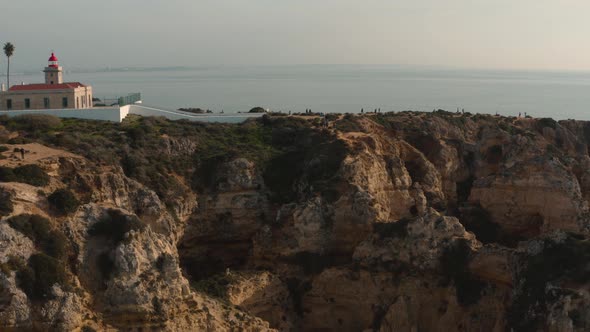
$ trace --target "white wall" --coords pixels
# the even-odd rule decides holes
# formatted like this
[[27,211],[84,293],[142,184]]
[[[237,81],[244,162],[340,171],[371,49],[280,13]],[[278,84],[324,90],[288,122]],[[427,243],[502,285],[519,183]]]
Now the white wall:
[[223,115],[203,114],[195,114],[179,111],[171,111],[136,105],[127,105],[122,107],[103,107],[87,109],[57,109],[35,110],[22,110],[0,111],[0,115],[16,116],[26,114],[47,114],[56,116],[62,118],[74,118],[118,122],[122,122],[125,117],[129,114],[134,114],[144,116],[161,116],[171,120],[176,120],[185,119],[190,121],[207,122],[239,123],[244,121],[248,118],[253,118],[262,116],[262,114],[227,114]]
[[99,120],[117,122],[121,122],[124,117],[121,117],[121,109],[118,107],[110,107],[106,108],[78,109],[56,109],[34,110],[22,110],[0,111],[0,115],[14,116],[28,114],[47,114],[56,116],[62,118],[73,118]]
[[119,118],[119,122],[122,122],[125,117],[129,114],[130,106],[131,105],[127,105],[119,108],[120,110]]

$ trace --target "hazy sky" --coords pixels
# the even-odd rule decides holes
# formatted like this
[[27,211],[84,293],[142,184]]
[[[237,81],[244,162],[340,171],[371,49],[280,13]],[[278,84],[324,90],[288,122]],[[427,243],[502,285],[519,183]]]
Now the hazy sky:
[[[0,44],[10,40],[17,47],[12,62],[16,70],[33,69],[44,66],[51,50],[54,49],[62,65],[72,68],[86,67],[239,65],[294,64],[389,64],[486,68],[569,70],[590,70],[590,0],[416,0],[406,1],[384,0],[54,0],[0,0]],[[0,59],[0,71],[5,71],[6,59]]]

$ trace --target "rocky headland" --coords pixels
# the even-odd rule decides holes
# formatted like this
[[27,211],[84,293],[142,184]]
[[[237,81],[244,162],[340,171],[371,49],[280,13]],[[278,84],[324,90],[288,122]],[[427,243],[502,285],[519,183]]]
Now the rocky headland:
[[[440,111],[431,113],[406,112],[363,115],[330,115],[328,128],[318,117],[265,116],[239,125],[174,122],[158,118],[129,117],[122,124],[31,116],[0,119],[0,331],[553,331],[590,331],[590,122],[461,114]],[[22,160],[19,148],[27,152]]]

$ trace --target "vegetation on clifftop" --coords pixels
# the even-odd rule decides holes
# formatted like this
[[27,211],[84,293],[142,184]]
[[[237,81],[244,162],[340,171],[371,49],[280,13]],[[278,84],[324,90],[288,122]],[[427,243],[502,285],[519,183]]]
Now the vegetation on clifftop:
[[10,217],[7,221],[12,228],[20,232],[32,240],[36,247],[48,255],[57,259],[64,259],[68,253],[68,241],[62,233],[52,228],[50,221],[43,217],[37,215],[25,214]]
[[13,210],[12,195],[8,192],[2,189],[0,189],[0,217],[3,216],[10,214]]
[[[344,144],[336,139],[334,135],[314,127],[313,121],[289,117],[265,117],[239,124],[213,124],[184,121],[171,121],[161,118],[130,116],[122,123],[69,119],[59,119],[51,117],[18,116],[12,118],[0,117],[0,125],[19,132],[22,141],[34,140],[79,154],[99,164],[121,166],[127,176],[137,180],[155,191],[164,202],[171,203],[178,197],[183,187],[179,182],[178,175],[196,191],[207,191],[216,190],[217,182],[225,180],[218,177],[219,166],[235,158],[243,157],[256,163],[258,169],[262,171],[267,185],[273,193],[272,197],[280,201],[293,200],[295,181],[305,173],[309,177],[303,180],[310,190],[330,192],[326,180],[333,176],[345,154]],[[30,171],[30,178],[35,180],[35,185],[44,184],[40,175]],[[5,170],[8,176],[12,176],[11,170]]]
[[19,182],[29,184],[35,186],[46,186],[49,182],[49,176],[38,166],[33,164],[29,164],[14,168],[6,167],[0,167],[0,182]]
[[63,266],[63,263],[56,259],[43,253],[39,253],[29,256],[28,264],[20,269],[17,273],[18,286],[33,300],[44,300],[52,297],[52,287],[56,284],[60,286],[66,286],[68,282],[66,273]]
[[30,256],[26,265],[18,259],[11,258],[8,265],[4,267],[16,271],[17,284],[27,295],[31,300],[45,300],[51,297],[52,291],[52,287],[56,284],[63,287],[68,286],[68,281],[65,262],[69,253],[69,243],[66,237],[59,231],[53,228],[49,220],[38,215],[22,214],[9,218],[7,221],[12,228],[20,232],[31,240],[39,251]]
[[102,219],[91,225],[88,231],[89,235],[103,237],[112,241],[115,245],[124,240],[126,234],[131,231],[140,231],[145,228],[145,224],[135,216],[122,214],[121,210],[109,209],[106,214]]
[[58,189],[48,196],[47,199],[49,203],[58,213],[63,214],[68,214],[74,212],[79,207],[80,203],[73,193],[67,189]]

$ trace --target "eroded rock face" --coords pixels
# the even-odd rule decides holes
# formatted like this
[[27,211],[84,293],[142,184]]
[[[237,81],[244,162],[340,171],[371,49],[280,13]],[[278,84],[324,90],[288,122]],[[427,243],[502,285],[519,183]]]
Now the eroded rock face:
[[495,290],[489,295],[482,296],[476,305],[467,307],[459,304],[454,287],[441,287],[438,280],[423,275],[419,278],[414,277],[400,278],[390,273],[380,272],[376,273],[363,270],[356,272],[346,269],[328,269],[314,279],[310,291],[304,296],[304,330],[322,329],[348,331],[359,331],[375,329],[382,331],[416,331],[420,330],[435,331],[445,329],[467,331],[480,328],[489,331],[503,331],[505,322],[502,311],[497,309],[503,306],[503,297],[510,293],[506,290]]
[[588,211],[587,201],[583,199],[578,181],[558,160],[543,160],[535,159],[515,165],[500,174],[483,178],[474,183],[474,187],[471,192],[470,201],[478,203],[485,209],[491,212],[493,221],[498,224],[507,232],[525,238],[530,238],[559,229],[575,232],[581,232],[588,228],[588,220],[583,217]]
[[[573,231],[579,234],[586,232],[587,205],[580,181],[584,176],[577,166],[587,164],[587,156],[575,154],[581,139],[560,127],[554,133],[527,122],[511,122],[507,119],[456,117],[451,121],[434,116],[402,116],[390,124],[395,132],[388,131],[365,118],[357,120],[361,131],[339,134],[350,150],[337,171],[339,192],[331,197],[319,195],[277,206],[268,205],[264,214],[276,216],[262,224],[249,224],[257,231],[252,240],[252,254],[241,266],[261,266],[274,271],[290,281],[291,297],[299,314],[294,327],[305,330],[322,329],[352,331],[375,329],[385,331],[457,329],[503,331],[509,324],[515,307],[510,301],[522,259],[514,250],[503,245],[515,246],[518,241],[546,236],[557,230]],[[547,140],[562,140],[570,160],[548,155]],[[432,295],[441,303],[435,311],[431,305]],[[478,236],[491,244],[483,246]],[[464,228],[462,217],[470,217]]]
[[[32,326],[31,315],[31,311],[28,305],[27,296],[17,286],[15,278],[15,271],[10,271],[10,269],[3,269],[0,281],[0,328],[8,328],[18,326]],[[32,242],[20,233],[11,228],[6,222],[0,220],[0,253],[2,253],[0,260],[0,264],[6,265],[10,259],[19,259],[26,260],[34,251],[34,246]]]
[[274,327],[281,331],[289,331],[296,328],[297,317],[294,311],[293,304],[287,285],[277,276],[265,271],[263,272],[248,272],[239,274],[236,281],[231,284],[228,288],[227,295],[230,303],[239,307],[254,316],[259,317],[267,321]]
[[[14,206],[13,213],[0,221],[1,252],[0,263],[4,266],[0,272],[0,329],[47,329],[61,331],[77,330],[84,326],[100,330],[142,329],[149,328],[162,331],[210,330],[229,331],[235,329],[258,331],[271,330],[267,322],[202,295],[194,292],[181,272],[177,249],[177,240],[185,227],[178,215],[172,218],[155,193],[113,169],[97,175],[86,160],[78,158],[43,160],[45,168],[50,167],[63,176],[52,179],[51,186],[62,186],[68,182],[75,188],[85,188],[85,198],[89,203],[82,205],[73,215],[55,218],[53,226],[68,237],[73,251],[66,268],[67,285],[55,284],[44,301],[32,300],[20,289],[17,267],[12,262],[18,259],[25,264],[31,255],[43,250],[42,246],[36,248],[28,238],[8,225],[6,221],[8,217],[25,213],[34,213],[53,218],[45,197],[37,187],[16,183],[2,183],[3,189],[10,192]],[[90,229],[107,218],[113,209],[123,218],[137,218],[140,228],[126,232],[122,241],[112,240],[118,236],[94,236]],[[188,207],[186,197],[180,210],[192,210],[196,201]]]
[[[353,258],[363,267],[377,269],[383,266],[387,266],[388,271],[396,266],[404,269],[425,270],[439,268],[440,258],[443,252],[455,242],[460,239],[466,241],[470,250],[477,251],[481,244],[476,240],[474,235],[465,231],[459,220],[453,217],[446,217],[442,216],[432,209],[428,215],[409,221],[400,221],[389,224],[378,225],[382,227],[377,229],[377,233],[361,244],[356,248]],[[392,229],[387,229],[388,225]]]
[[189,274],[196,278],[206,277],[225,270],[226,267],[233,267],[243,265],[248,258],[249,253],[252,249],[252,243],[251,238],[272,214],[266,195],[262,192],[263,182],[261,175],[252,162],[244,159],[235,159],[223,165],[219,177],[224,178],[218,185],[218,192],[210,195],[203,194],[199,198],[198,211],[191,216],[179,246],[184,265]]
[[[197,167],[176,173],[178,199],[165,205],[154,191],[125,175],[120,167],[100,165],[78,156],[53,150],[51,156],[33,161],[52,177],[46,188],[17,183],[0,183],[2,197],[13,202],[13,211],[0,218],[0,329],[78,330],[85,326],[96,330],[219,331],[318,331],[506,331],[584,331],[590,329],[588,202],[590,195],[589,124],[572,121],[556,122],[545,119],[522,119],[437,112],[344,117],[336,122],[335,128],[308,128],[307,136],[296,136],[307,150],[274,146],[279,156],[269,162],[263,158],[227,158],[206,172]],[[61,260],[68,280],[51,286],[47,299],[32,301],[22,289],[17,259],[26,264],[30,256],[46,251],[43,244],[31,240],[8,225],[7,218],[26,212],[51,219],[51,229],[64,234],[69,244],[67,258]],[[83,202],[74,213],[58,215],[46,198],[57,188],[68,188]],[[199,153],[199,142],[169,134],[161,136],[163,154],[183,156]],[[280,124],[264,118],[272,137],[297,133],[294,128],[271,128]],[[313,149],[319,136],[332,142],[321,149]],[[96,228],[113,219],[125,227]],[[273,160],[284,166],[286,182]],[[289,185],[278,193],[276,183]],[[289,169],[290,163],[297,163],[296,171]],[[310,133],[322,133],[309,140]],[[337,122],[348,121],[348,127]]]

